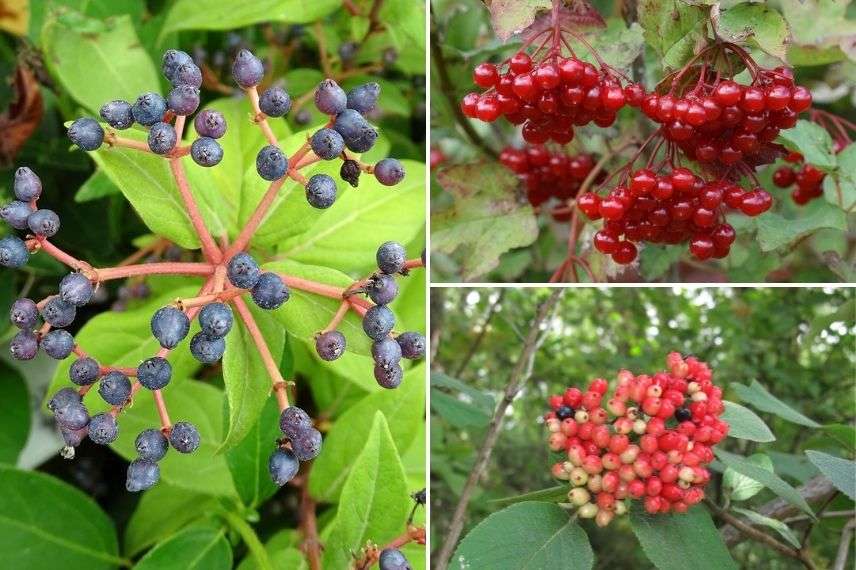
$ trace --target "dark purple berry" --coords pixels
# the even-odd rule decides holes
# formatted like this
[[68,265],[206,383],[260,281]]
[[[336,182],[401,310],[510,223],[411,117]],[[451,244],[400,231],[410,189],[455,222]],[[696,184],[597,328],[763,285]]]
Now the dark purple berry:
[[374,174],[377,180],[382,184],[386,186],[394,186],[403,180],[405,176],[405,171],[401,162],[396,159],[391,158],[387,158],[378,162],[374,168]]
[[375,304],[384,305],[391,303],[395,299],[398,294],[399,290],[398,284],[393,276],[381,273],[372,276],[368,281],[365,288],[369,297]]
[[381,272],[388,274],[393,274],[401,272],[405,268],[406,260],[406,252],[403,246],[399,243],[390,241],[382,244],[378,249],[376,255],[376,261]]
[[340,156],[344,150],[344,141],[341,135],[336,131],[330,128],[322,128],[315,132],[310,140],[310,144],[313,151],[318,157],[324,160],[331,160]]
[[225,340],[221,337],[213,337],[201,332],[194,334],[191,340],[190,347],[191,354],[200,362],[207,364],[213,364],[221,359],[225,350]]
[[68,129],[68,135],[71,141],[80,148],[87,151],[93,151],[98,149],[103,142],[104,134],[103,129],[98,122],[91,118],[86,117],[75,120]]
[[95,415],[90,419],[89,426],[89,438],[95,443],[101,445],[106,445],[116,440],[118,436],[118,424],[113,416],[109,413],[100,413]]
[[14,229],[23,230],[28,229],[28,221],[29,217],[36,209],[31,206],[29,202],[20,201],[16,200],[4,205],[0,210],[0,217]]
[[326,361],[332,361],[341,357],[345,350],[346,346],[346,338],[341,332],[335,330],[322,333],[316,336],[315,343],[316,351],[320,358]]
[[206,137],[202,137],[195,140],[191,146],[191,156],[195,163],[204,167],[211,167],[216,165],[223,159],[223,149],[216,140]]
[[94,289],[92,283],[83,273],[74,272],[67,275],[61,280],[59,288],[61,298],[68,303],[78,306],[82,306],[88,303],[93,295]]
[[37,325],[39,313],[35,302],[28,298],[19,298],[14,301],[10,309],[10,322],[19,329],[32,330]]
[[160,309],[154,314],[151,320],[151,330],[154,336],[163,348],[171,349],[178,345],[186,336],[189,332],[190,322],[186,314],[178,308],[172,306],[168,306]]
[[107,124],[116,129],[123,130],[132,126],[134,121],[131,104],[123,100],[115,100],[104,104],[100,110],[100,116]]
[[367,336],[373,340],[379,341],[386,337],[391,331],[395,324],[395,319],[394,315],[390,309],[383,305],[375,305],[368,310],[363,318],[362,326]]
[[332,79],[325,79],[318,86],[315,93],[315,104],[320,112],[329,115],[337,115],[346,109],[347,103],[347,96],[343,89]]
[[28,202],[40,197],[42,189],[42,184],[40,179],[29,167],[21,167],[16,170],[13,185],[14,194],[18,200]]
[[76,310],[75,306],[63,300],[58,296],[50,298],[41,310],[41,314],[44,321],[56,328],[63,328],[71,324],[76,316]]
[[291,406],[282,411],[280,418],[280,428],[283,434],[291,440],[295,437],[313,427],[312,421],[309,415],[301,408],[295,406]]
[[289,297],[289,291],[282,278],[277,274],[270,272],[260,273],[258,280],[251,290],[251,296],[256,305],[264,309],[271,310],[279,308]]
[[264,179],[270,181],[278,180],[284,176],[288,169],[288,160],[284,153],[276,145],[267,145],[260,150],[256,159],[256,168],[259,175]]
[[380,92],[380,84],[373,82],[358,86],[350,90],[347,95],[347,107],[364,115],[375,109]]
[[268,467],[269,472],[274,483],[278,486],[283,486],[288,482],[297,474],[299,467],[299,462],[293,453],[287,450],[277,449],[270,455]]
[[191,453],[199,447],[200,441],[200,436],[194,425],[188,422],[177,422],[172,427],[169,438],[170,444],[178,451],[182,453]]
[[307,202],[313,207],[319,209],[326,209],[333,205],[337,196],[337,191],[336,184],[332,177],[325,174],[314,174],[308,181],[306,185],[305,191]]
[[227,129],[227,125],[224,115],[218,111],[210,109],[205,109],[196,115],[194,119],[194,126],[197,133],[202,137],[217,139],[223,136]]
[[156,154],[163,155],[167,154],[173,150],[177,143],[177,134],[174,128],[170,123],[158,122],[151,126],[149,131],[147,140],[149,149]]
[[154,462],[144,459],[136,459],[130,463],[127,471],[126,488],[129,492],[137,492],[146,490],[152,487],[159,481],[160,475],[159,466]]
[[172,372],[170,363],[166,359],[156,356],[143,361],[137,368],[137,378],[141,385],[150,390],[155,390],[164,388],[170,381]]
[[195,112],[199,106],[200,100],[200,94],[198,88],[187,85],[179,85],[171,90],[168,96],[168,108],[173,111],[176,115],[186,116]]
[[249,88],[258,85],[263,77],[264,73],[264,67],[262,61],[246,49],[242,49],[238,54],[233,64],[232,71],[233,76],[237,84],[243,88]]
[[43,336],[40,342],[41,347],[47,355],[55,359],[63,359],[67,357],[72,353],[75,343],[73,336],[64,329],[55,329]]
[[261,271],[255,260],[247,253],[242,252],[232,257],[227,267],[227,276],[230,282],[236,287],[246,289],[250,289],[258,282]]
[[156,462],[163,458],[168,450],[168,440],[159,429],[147,429],[139,433],[135,440],[135,448],[140,458],[146,460]]
[[292,104],[289,94],[282,87],[271,87],[261,94],[259,101],[260,110],[265,114],[271,117],[281,117],[288,113]]
[[21,330],[14,336],[10,342],[10,352],[12,357],[17,360],[30,360],[34,358],[38,351],[38,338],[33,332],[25,330]]
[[117,406],[124,404],[131,395],[131,383],[128,377],[120,372],[116,371],[111,371],[100,379],[98,390],[99,394],[107,403]]
[[424,335],[417,332],[404,332],[397,337],[396,340],[400,346],[404,357],[410,359],[419,359],[423,358],[425,354],[426,344]]
[[132,113],[135,121],[145,126],[150,126],[162,120],[167,108],[167,102],[162,96],[156,93],[145,93],[138,98],[132,107]]

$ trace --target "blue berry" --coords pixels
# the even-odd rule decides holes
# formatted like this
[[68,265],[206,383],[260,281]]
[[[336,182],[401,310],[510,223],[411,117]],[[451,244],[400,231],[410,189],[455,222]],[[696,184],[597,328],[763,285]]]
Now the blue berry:
[[36,209],[27,202],[16,200],[4,205],[0,209],[0,217],[14,229],[23,230],[28,229],[28,218]]
[[33,332],[25,330],[21,330],[14,336],[10,342],[10,352],[12,357],[17,360],[30,360],[34,358],[38,351],[38,338]]
[[21,167],[16,170],[13,185],[14,194],[18,200],[28,202],[37,198],[41,195],[42,185],[40,178],[28,167]]
[[130,463],[127,471],[126,488],[129,492],[139,492],[151,488],[159,481],[160,475],[160,470],[158,464],[145,459],[136,459]]
[[192,338],[190,344],[190,350],[192,355],[199,361],[206,364],[211,364],[220,360],[224,354],[225,348],[225,340],[221,337],[211,337],[204,333],[198,332]]
[[376,261],[381,272],[388,274],[393,274],[401,272],[405,268],[406,258],[406,252],[403,246],[396,242],[389,241],[382,244],[378,249],[376,255]]
[[315,427],[302,432],[291,438],[292,450],[297,459],[302,462],[310,461],[319,455],[322,444],[322,437],[320,432]]
[[365,289],[369,297],[375,304],[384,305],[391,303],[395,299],[399,292],[399,288],[395,278],[391,275],[381,273],[373,276],[368,280]]
[[352,61],[356,55],[359,48],[359,46],[356,42],[350,41],[341,44],[338,49],[338,54],[343,63],[348,63]]
[[171,124],[163,122],[158,122],[151,126],[147,139],[149,148],[153,153],[161,155],[167,154],[174,149],[177,143],[177,134],[174,128]]
[[32,330],[38,322],[38,309],[35,302],[28,298],[18,298],[13,303],[10,309],[10,322],[19,329]]
[[305,109],[300,109],[297,113],[294,118],[295,123],[301,126],[309,124],[312,119],[312,114],[308,110],[304,108]]
[[353,187],[358,187],[360,175],[362,171],[358,162],[351,159],[345,159],[340,168],[340,177],[347,182]]
[[103,142],[104,134],[103,129],[98,122],[93,119],[88,117],[76,119],[71,125],[68,130],[68,135],[71,141],[80,148],[87,151],[93,151],[98,149]]
[[168,440],[159,429],[147,429],[139,433],[135,440],[135,448],[140,458],[146,460],[156,462],[163,458],[168,450]]
[[117,406],[124,404],[130,396],[131,392],[131,383],[128,377],[120,372],[116,371],[112,371],[101,378],[98,391],[100,396],[109,404]]
[[168,108],[173,111],[176,115],[186,116],[195,112],[199,106],[200,100],[200,94],[198,88],[187,85],[179,85],[171,90],[168,95]]
[[79,403],[70,403],[54,410],[55,419],[60,426],[69,430],[78,430],[82,429],[88,425],[90,421],[88,412],[83,404]]
[[201,88],[203,80],[202,72],[198,66],[191,62],[187,62],[177,67],[171,81],[172,85],[176,87],[181,86],[189,86],[197,89]]
[[288,482],[297,474],[299,467],[299,462],[292,452],[287,450],[277,449],[270,455],[268,466],[269,472],[274,483],[278,486],[283,486]]
[[373,343],[372,348],[372,354],[375,364],[384,368],[388,369],[398,365],[402,357],[402,351],[398,343],[394,340],[388,337]]
[[76,307],[57,296],[51,298],[44,306],[41,310],[41,314],[44,321],[56,328],[64,328],[71,324],[76,316]]
[[405,358],[412,359],[419,359],[423,358],[425,354],[426,344],[424,335],[417,332],[404,332],[395,339],[401,347],[402,354]]
[[188,422],[177,422],[172,427],[169,438],[171,445],[178,451],[182,453],[191,453],[199,447],[200,441],[200,437],[198,432],[194,425]]
[[256,305],[263,309],[272,310],[279,308],[283,303],[287,301],[290,295],[289,290],[281,277],[275,273],[265,272],[260,275],[258,280],[251,290],[251,296]]
[[163,348],[172,349],[185,338],[189,331],[190,325],[189,319],[185,313],[177,308],[172,306],[167,306],[158,310],[153,316],[151,320],[151,330],[154,336]]
[[60,425],[60,432],[66,445],[70,447],[78,447],[88,435],[88,426],[84,426],[83,428],[75,430],[70,430]]
[[93,286],[90,280],[82,273],[72,272],[64,277],[60,283],[59,289],[61,298],[68,303],[78,306],[83,306],[89,302],[94,292]]
[[192,65],[193,61],[190,55],[183,51],[173,49],[169,49],[164,54],[162,60],[162,74],[169,80],[173,80],[177,69],[182,65],[191,63]]
[[191,156],[195,163],[204,167],[212,167],[219,163],[223,157],[223,149],[216,140],[206,137],[202,137],[195,140],[191,146]]
[[380,85],[375,82],[370,82],[356,87],[350,90],[347,95],[347,108],[354,110],[363,115],[375,109],[380,92]]
[[379,570],[412,570],[412,567],[405,556],[400,550],[392,548],[387,548],[382,551],[379,558]]
[[314,429],[310,416],[301,408],[295,406],[291,406],[282,411],[280,418],[280,428],[283,434],[290,439],[293,439],[302,433],[310,429]]
[[368,337],[376,341],[380,341],[388,335],[395,325],[395,319],[394,315],[390,309],[383,305],[375,305],[368,310],[363,318],[363,328]]
[[344,150],[344,141],[341,135],[336,131],[330,128],[322,128],[315,132],[310,139],[310,144],[313,151],[318,157],[324,160],[331,160],[336,158],[341,155]]
[[366,152],[372,148],[377,140],[378,134],[376,130],[356,111],[350,109],[346,109],[337,116],[335,121],[333,127],[343,138],[347,148],[354,152],[361,153]]
[[28,216],[27,223],[30,230],[35,234],[40,236],[51,237],[59,231],[60,225],[59,217],[54,211],[47,209],[39,209]]
[[59,360],[64,359],[70,355],[74,348],[75,342],[73,336],[64,329],[55,329],[43,336],[40,342],[40,346],[48,356]]
[[322,333],[316,336],[315,343],[316,351],[320,358],[326,361],[332,361],[337,359],[343,355],[346,347],[346,337],[340,332],[336,330]]
[[247,289],[251,288],[258,282],[261,272],[257,263],[250,255],[245,252],[241,252],[232,257],[227,267],[227,275],[230,282],[236,287]]
[[382,184],[386,186],[394,186],[403,180],[405,176],[405,171],[401,162],[393,158],[387,158],[378,162],[374,168],[374,174],[377,180]]
[[104,104],[100,110],[100,116],[107,124],[116,129],[123,130],[132,126],[134,121],[130,103],[123,100],[115,100]]
[[91,385],[97,380],[100,370],[100,366],[96,360],[90,357],[81,357],[74,361],[69,369],[69,376],[71,381],[75,384],[80,386]]
[[262,61],[246,49],[242,49],[238,54],[233,64],[232,71],[233,76],[237,84],[243,88],[248,88],[253,87],[259,84],[264,74],[264,67]]
[[259,175],[264,179],[270,181],[278,180],[284,176],[288,169],[288,160],[284,153],[276,145],[267,145],[260,150],[256,158],[256,168]]
[[196,115],[194,119],[194,127],[199,136],[217,139],[223,136],[227,129],[227,125],[224,115],[218,111],[210,109],[205,109]]
[[403,377],[403,370],[399,363],[390,367],[385,367],[376,363],[374,370],[374,375],[376,380],[381,387],[388,389],[393,389],[399,386]]
[[89,438],[95,443],[101,445],[106,445],[116,440],[118,436],[118,424],[113,416],[109,413],[100,413],[95,415],[90,419],[89,426]]
[[29,252],[24,242],[16,236],[10,235],[0,239],[0,265],[6,267],[17,268],[26,264],[29,258]]
[[230,331],[233,324],[233,314],[230,308],[226,304],[219,302],[212,302],[202,308],[199,314],[199,320],[202,332],[211,337],[222,338]]
[[137,378],[141,385],[148,389],[153,390],[162,389],[170,382],[172,370],[169,362],[164,358],[156,356],[143,361],[137,368]]
[[261,94],[259,101],[260,110],[265,114],[271,117],[281,117],[288,113],[292,104],[289,94],[282,87],[271,87]]
[[346,109],[347,103],[347,96],[343,89],[332,79],[325,79],[319,85],[315,93],[315,104],[320,112],[329,115],[337,115]]
[[47,405],[48,409],[54,412],[71,405],[80,404],[82,399],[78,391],[69,387],[65,387],[56,392],[49,401]]
[[161,121],[167,109],[167,102],[160,94],[154,93],[145,93],[138,98],[132,107],[132,113],[135,120],[142,125],[149,126]]
[[332,177],[325,174],[314,174],[308,181],[305,189],[306,199],[311,206],[318,209],[325,209],[330,207],[335,202],[337,195],[337,191],[336,184]]

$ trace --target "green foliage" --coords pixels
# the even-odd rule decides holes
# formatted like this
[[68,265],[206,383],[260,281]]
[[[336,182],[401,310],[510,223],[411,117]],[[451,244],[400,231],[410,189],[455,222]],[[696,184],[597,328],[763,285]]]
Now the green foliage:
[[19,454],[24,447],[30,428],[30,400],[27,387],[23,378],[17,371],[4,363],[0,363],[0,376],[5,395],[0,400],[0,463],[15,465]]

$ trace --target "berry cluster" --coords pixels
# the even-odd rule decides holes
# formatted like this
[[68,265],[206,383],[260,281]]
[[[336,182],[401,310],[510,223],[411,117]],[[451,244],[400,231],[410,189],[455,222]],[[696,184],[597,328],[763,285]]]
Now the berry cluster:
[[585,392],[573,387],[567,389],[563,395],[550,396],[549,403],[552,410],[545,417],[549,432],[549,449],[566,455],[567,459],[553,464],[552,476],[571,483],[568,499],[582,518],[594,518],[599,527],[608,525],[614,517],[627,512],[626,499],[642,499],[647,513],[683,512],[704,498],[704,487],[711,477],[706,467],[714,458],[711,447],[726,437],[730,426],[719,418],[724,410],[721,389],[713,384],[711,370],[704,362],[672,352],[666,359],[668,370],[651,375],[636,375],[626,370],[619,371],[614,395],[603,404],[609,382],[600,378],[593,380]]
[[789,153],[784,159],[795,166],[783,165],[774,171],[772,179],[775,185],[781,188],[788,188],[797,185],[791,194],[792,201],[799,205],[803,205],[823,195],[823,182],[827,174],[811,164],[804,161],[804,157],[798,152],[794,151]]
[[612,125],[619,110],[626,105],[639,106],[644,92],[640,86],[632,83],[623,88],[614,71],[603,64],[600,69],[575,57],[562,57],[557,45],[539,61],[534,62],[526,52],[520,51],[498,66],[491,63],[482,63],[475,67],[473,74],[474,83],[487,90],[482,93],[469,93],[462,100],[461,107],[465,116],[491,123],[503,115],[513,125],[522,125],[522,135],[525,141],[532,144],[542,144],[550,140],[564,145],[574,139],[574,126],[583,126],[592,122],[601,128]]
[[553,198],[562,202],[576,197],[582,183],[594,167],[594,161],[591,155],[585,154],[571,155],[562,151],[552,152],[542,145],[532,145],[521,149],[507,147],[500,154],[500,162],[515,174],[525,187],[527,199],[534,208],[540,206]]

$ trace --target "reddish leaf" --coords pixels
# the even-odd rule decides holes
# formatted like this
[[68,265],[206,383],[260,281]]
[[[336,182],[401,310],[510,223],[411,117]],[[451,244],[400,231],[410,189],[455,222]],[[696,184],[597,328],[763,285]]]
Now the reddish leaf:
[[16,71],[13,84],[14,98],[7,110],[0,114],[0,132],[4,133],[0,140],[0,162],[7,164],[12,162],[25,143],[37,128],[43,115],[43,103],[39,86],[32,72],[24,66],[19,66]]
[[[565,0],[563,5],[559,9],[556,18],[556,22],[560,28],[575,31],[581,31],[604,28],[606,24],[599,12],[585,0]],[[533,23],[521,33],[523,41],[531,39],[545,31],[553,28],[553,16],[551,11],[543,11],[538,13]]]

